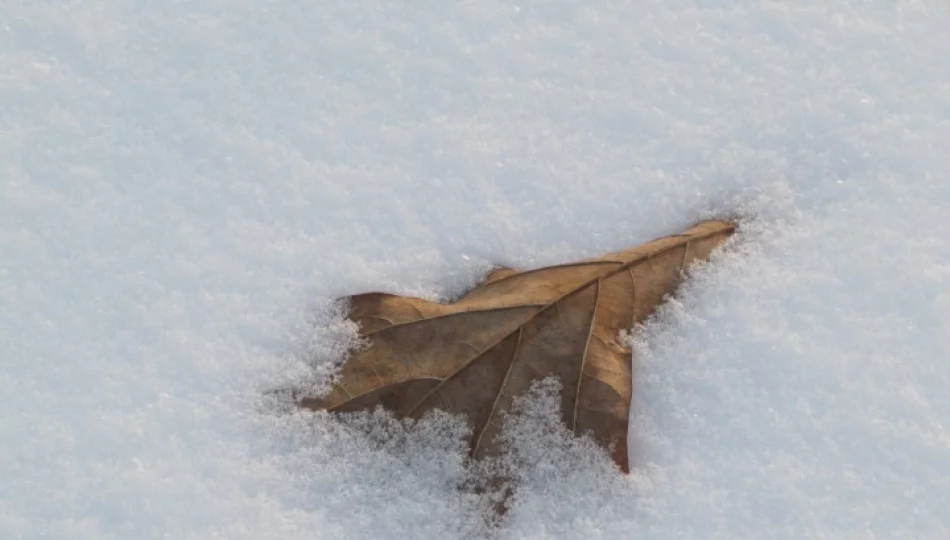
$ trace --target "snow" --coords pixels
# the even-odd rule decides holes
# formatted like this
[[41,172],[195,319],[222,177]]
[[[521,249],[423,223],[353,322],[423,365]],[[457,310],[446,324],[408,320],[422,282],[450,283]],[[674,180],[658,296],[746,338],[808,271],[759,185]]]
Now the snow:
[[[945,501],[950,492],[950,226],[943,216],[950,206],[950,6],[943,1],[763,0],[424,2],[249,0],[172,2],[5,0],[0,7],[0,530],[0,538],[124,539],[505,538],[942,538],[950,536]],[[308,381],[348,348],[353,334],[333,298],[374,289],[446,300],[472,286],[492,264],[537,267],[628,247],[712,215],[739,218],[743,231],[731,249],[698,270],[688,287],[636,336],[630,477],[611,476],[596,451],[542,428],[518,450],[524,486],[503,524],[489,531],[478,513],[462,454],[460,427],[441,417],[396,437],[385,418],[367,419],[377,436],[328,418],[275,411],[262,396],[271,388]]]

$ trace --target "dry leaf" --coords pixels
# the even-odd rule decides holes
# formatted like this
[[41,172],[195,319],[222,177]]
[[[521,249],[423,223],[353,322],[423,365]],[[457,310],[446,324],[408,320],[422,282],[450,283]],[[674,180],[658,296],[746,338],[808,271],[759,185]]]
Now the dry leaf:
[[628,416],[632,390],[631,352],[619,337],[621,332],[644,320],[681,281],[690,262],[705,258],[734,232],[733,224],[711,220],[697,225],[682,234],[661,238],[631,249],[580,262],[521,272],[506,268],[493,271],[484,282],[454,303],[444,304],[380,293],[361,294],[350,298],[350,317],[359,324],[360,334],[370,346],[355,353],[343,367],[338,381],[325,397],[301,399],[300,405],[311,409],[344,412],[371,409],[380,404],[400,417],[418,418],[433,408],[464,415],[473,429],[471,456],[477,459],[497,452],[501,415],[508,410],[514,398],[528,389],[532,381],[554,374],[562,384],[561,418],[575,434],[589,433],[611,453],[622,470],[628,472],[627,445]]

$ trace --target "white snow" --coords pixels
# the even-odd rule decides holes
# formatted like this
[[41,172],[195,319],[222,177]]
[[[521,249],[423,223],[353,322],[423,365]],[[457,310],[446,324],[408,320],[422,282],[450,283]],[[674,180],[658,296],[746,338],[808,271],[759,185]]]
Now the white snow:
[[[141,539],[595,538],[950,538],[950,223],[944,217],[950,206],[950,5],[942,0],[637,0],[420,1],[326,0],[64,1],[4,0],[0,5],[0,539]],[[535,267],[598,254],[676,231],[706,216],[737,216],[744,229],[734,248],[701,269],[682,295],[636,335],[631,476],[614,477],[585,445],[545,431],[519,455],[549,457],[521,470],[526,485],[500,529],[484,531],[471,493],[455,489],[468,480],[457,424],[442,419],[393,438],[379,417],[377,439],[326,417],[277,413],[260,396],[275,386],[304,381],[347,348],[352,332],[332,298],[373,289],[445,300],[468,288],[493,264]]]

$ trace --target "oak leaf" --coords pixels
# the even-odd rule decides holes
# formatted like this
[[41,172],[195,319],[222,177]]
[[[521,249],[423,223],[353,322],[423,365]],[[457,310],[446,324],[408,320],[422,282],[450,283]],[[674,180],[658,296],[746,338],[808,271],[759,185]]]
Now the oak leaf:
[[349,298],[349,316],[359,325],[361,337],[369,344],[344,363],[337,383],[322,397],[301,399],[298,404],[309,409],[348,412],[384,407],[399,417],[417,418],[436,408],[463,415],[473,429],[469,453],[476,459],[497,453],[501,417],[532,382],[553,374],[562,384],[561,419],[577,435],[588,433],[610,453],[623,472],[628,472],[627,434],[632,385],[631,351],[621,338],[621,333],[647,318],[682,280],[691,261],[705,258],[735,231],[732,223],[708,220],[680,234],[660,238],[634,248],[583,261],[522,272],[507,268],[495,270],[478,286],[453,303],[445,304],[381,293],[360,294]]

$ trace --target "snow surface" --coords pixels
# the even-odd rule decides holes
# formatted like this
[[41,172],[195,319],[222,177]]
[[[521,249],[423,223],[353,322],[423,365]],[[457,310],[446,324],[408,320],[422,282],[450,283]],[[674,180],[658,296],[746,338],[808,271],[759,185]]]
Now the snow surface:
[[[0,538],[122,539],[609,538],[949,538],[950,529],[950,220],[950,5],[944,0],[577,0],[475,1],[265,0],[3,0],[0,17]],[[375,437],[326,417],[278,413],[260,396],[275,386],[303,381],[345,350],[353,333],[331,298],[374,289],[445,300],[467,289],[494,263],[530,268],[615,250],[680,229],[705,216],[738,216],[744,231],[732,249],[701,269],[681,296],[636,335],[631,476],[619,478],[583,442],[564,440],[542,417],[519,455],[524,486],[502,526],[486,531],[470,494],[456,488],[472,474],[462,459],[459,426],[441,418],[397,436],[377,417]]]

